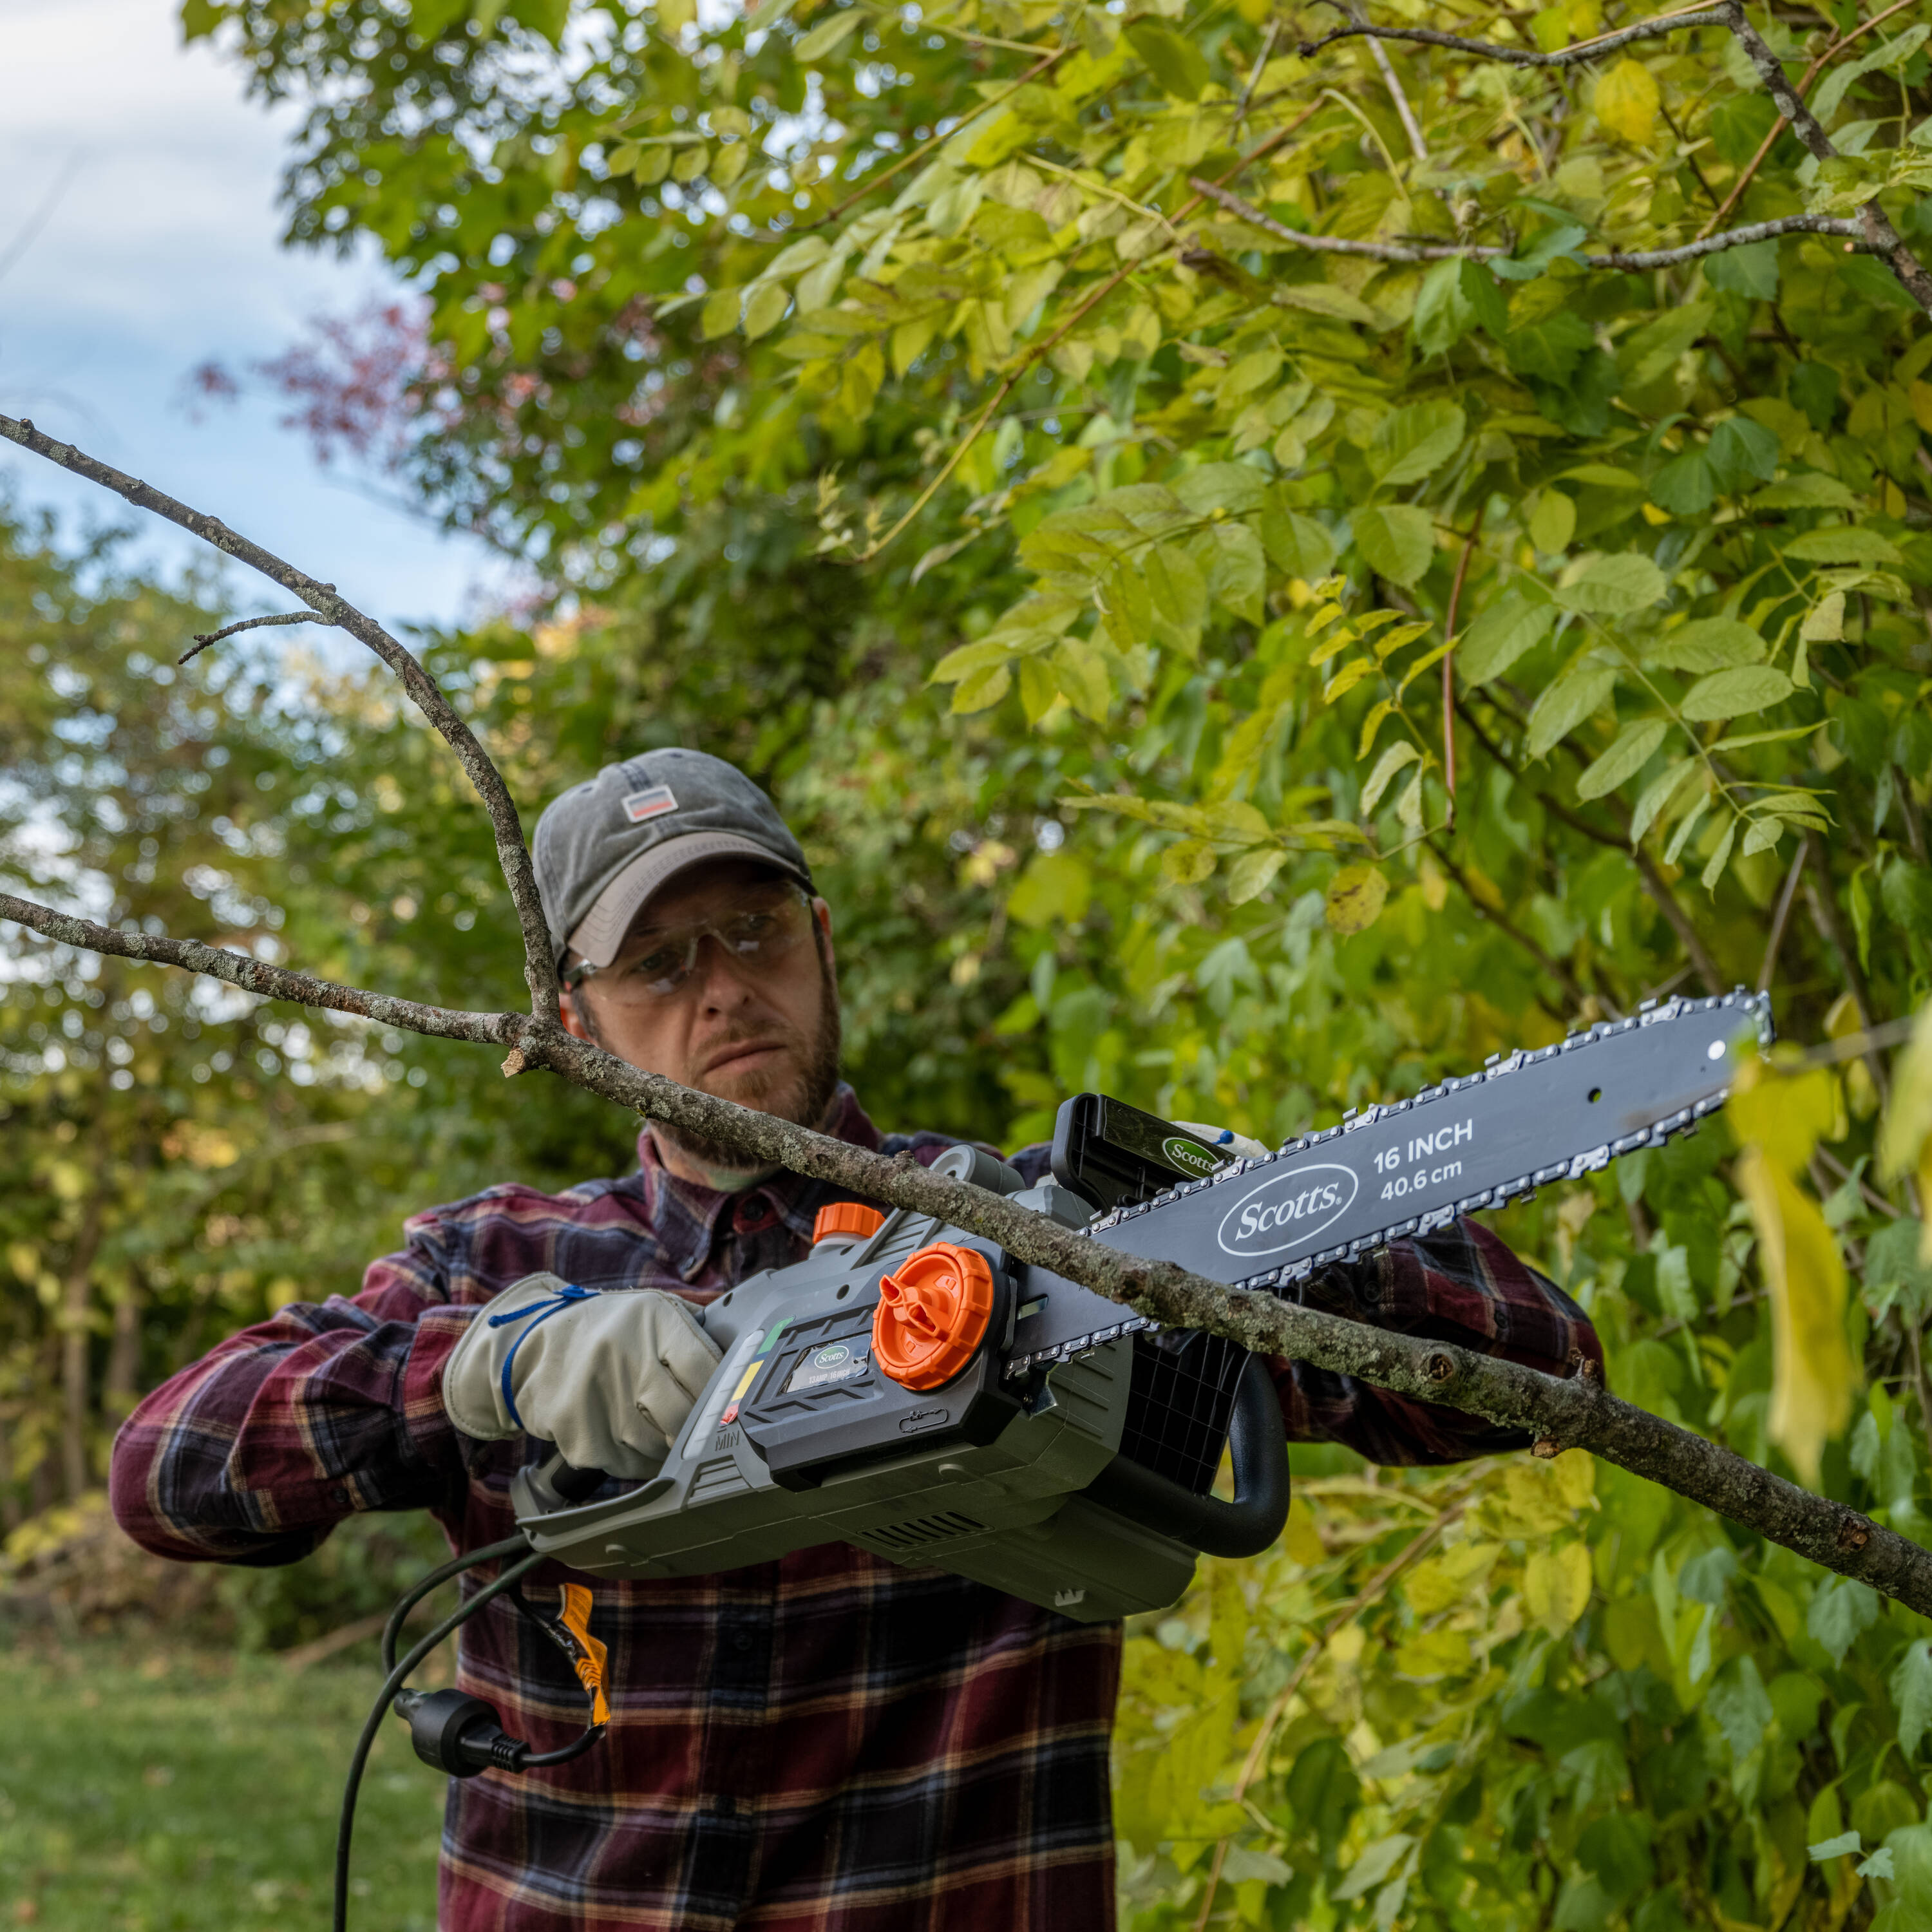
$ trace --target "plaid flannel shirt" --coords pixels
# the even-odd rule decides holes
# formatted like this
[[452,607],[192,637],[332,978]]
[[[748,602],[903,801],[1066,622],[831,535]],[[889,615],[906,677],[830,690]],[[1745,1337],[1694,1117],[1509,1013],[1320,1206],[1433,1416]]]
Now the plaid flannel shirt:
[[[1082,1625],[936,1569],[904,1570],[846,1545],[828,1544],[718,1576],[596,1584],[591,1629],[608,1644],[611,1722],[602,1744],[569,1765],[518,1777],[495,1772],[451,1784],[442,1841],[439,1924],[445,1932],[552,1932],[618,1925],[644,1932],[1099,1932],[1114,1921],[1108,1751],[1118,1672],[1119,1627]],[[788,1174],[732,1197],[669,1176],[646,1133],[638,1172],[550,1195],[509,1184],[408,1221],[405,1250],[373,1264],[356,1298],[287,1306],[177,1374],[140,1403],[116,1442],[112,1500],[122,1527],[147,1550],[181,1559],[272,1564],[298,1559],[354,1511],[429,1508],[461,1550],[512,1533],[508,1484],[530,1445],[460,1437],[439,1400],[441,1369],[469,1322],[502,1288],[539,1270],[596,1289],[662,1288],[702,1304],[748,1274],[801,1258],[827,1187]],[[1564,1373],[1574,1349],[1601,1362],[1595,1335],[1576,1305],[1483,1229],[1466,1223],[1316,1279],[1307,1298],[1339,1312]],[[1272,1364],[1291,1439],[1337,1439],[1379,1462],[1440,1462],[1520,1445],[1526,1438],[1302,1365]],[[582,1694],[545,1639],[500,1600],[464,1628],[458,1679],[540,1750],[566,1742],[584,1722]],[[882,1137],[844,1088],[829,1129],[851,1142],[930,1162],[952,1142],[935,1134]],[[1018,1157],[1030,1179],[1045,1168],[1044,1148]],[[553,1586],[566,1573],[538,1569],[526,1586]]]

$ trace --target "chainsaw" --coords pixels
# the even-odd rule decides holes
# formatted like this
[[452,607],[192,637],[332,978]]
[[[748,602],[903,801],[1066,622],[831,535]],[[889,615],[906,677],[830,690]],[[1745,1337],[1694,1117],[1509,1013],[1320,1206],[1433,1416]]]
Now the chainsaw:
[[[404,1715],[422,1761],[455,1778],[564,1764],[594,1746],[607,1724],[603,1646],[590,1631],[590,1590],[566,1582],[554,1610],[525,1598],[521,1579],[548,1559],[594,1578],[666,1578],[724,1571],[839,1540],[902,1566],[935,1565],[1089,1624],[1168,1606],[1187,1588],[1199,1555],[1252,1556],[1280,1534],[1290,1503],[1282,1414],[1262,1360],[1219,1336],[1160,1326],[963,1229],[848,1201],[821,1210],[806,1259],[746,1278],[700,1311],[722,1358],[656,1475],[613,1495],[603,1472],[573,1469],[555,1454],[513,1478],[518,1535],[455,1558],[404,1594],[382,1636],[385,1680],[352,1756],[337,1840],[333,1926],[346,1932],[351,1833],[362,1776],[384,1713]],[[1261,1157],[1234,1157],[1198,1134],[1096,1094],[1076,1096],[1058,1110],[1048,1178],[1030,1186],[1013,1168],[968,1145],[949,1149],[932,1171],[987,1188],[1126,1254],[1172,1262],[1231,1286],[1294,1298],[1312,1272],[1604,1168],[1613,1159],[1689,1132],[1726,1101],[1742,1056],[1772,1042],[1768,998],[1738,992],[1658,1003],[1390,1104],[1370,1106]],[[582,1735],[544,1754],[506,1732],[493,1706],[462,1690],[406,1690],[411,1672],[462,1622],[504,1593],[562,1652],[591,1700]],[[472,1568],[494,1561],[499,1572],[398,1660],[404,1618],[416,1601]],[[1224,1456],[1232,1464],[1232,1497],[1215,1494]]]
[[[608,1497],[602,1476],[550,1462],[522,1471],[512,1489],[518,1527],[532,1551],[596,1578],[664,1578],[724,1570],[838,1540],[901,1565],[934,1564],[1087,1623],[1167,1606],[1187,1588],[1198,1555],[1251,1556],[1280,1534],[1289,1500],[1280,1407],[1262,1359],[1206,1333],[1168,1330],[971,1234],[915,1213],[838,1203],[821,1211],[806,1259],[746,1278],[701,1311],[722,1359],[656,1475]],[[1311,1272],[1603,1168],[1615,1158],[1690,1130],[1727,1097],[1739,1051],[1769,1045],[1768,1000],[1741,991],[1714,998],[1668,1000],[1390,1104],[1370,1106],[1259,1158],[1232,1158],[1195,1133],[1100,1095],[1081,1094],[1059,1109],[1048,1178],[1030,1188],[1012,1168],[970,1146],[950,1149],[932,1171],[990,1189],[1121,1252],[1173,1262],[1231,1286],[1293,1298]],[[1214,1493],[1226,1450],[1233,1496]]]

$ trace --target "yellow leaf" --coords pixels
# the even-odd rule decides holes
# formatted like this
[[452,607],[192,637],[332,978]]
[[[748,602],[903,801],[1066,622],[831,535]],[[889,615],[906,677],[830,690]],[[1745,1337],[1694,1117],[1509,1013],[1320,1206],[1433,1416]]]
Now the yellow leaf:
[[1325,910],[1328,925],[1338,934],[1346,937],[1360,932],[1375,923],[1382,909],[1388,890],[1386,878],[1376,866],[1358,863],[1340,868],[1330,882],[1326,895]]
[[1631,146],[1643,146],[1652,138],[1661,102],[1658,82],[1648,68],[1634,59],[1625,58],[1600,79],[1595,91],[1593,109],[1600,124],[1613,136]]
[[1816,1069],[1794,1076],[1785,1075],[1749,1057],[1742,1063],[1726,1114],[1739,1143],[1757,1145],[1781,1171],[1794,1174],[1805,1166],[1819,1138],[1830,1138],[1840,1114],[1833,1082],[1826,1070]]
[[1817,1486],[1822,1447],[1828,1438],[1842,1432],[1849,1420],[1856,1371],[1845,1334],[1846,1275],[1837,1243],[1816,1204],[1801,1190],[1790,1173],[1756,1145],[1745,1147],[1736,1166],[1737,1185],[1750,1209],[1759,1238],[1760,1260],[1772,1313],[1773,1378],[1768,1430],[1808,1486]]
[[1522,1595],[1529,1614],[1553,1635],[1561,1635],[1576,1622],[1588,1603],[1592,1580],[1589,1550],[1583,1543],[1572,1541],[1556,1550],[1540,1549],[1532,1554],[1525,1564]]
[[1008,899],[1008,913],[1023,926],[1040,928],[1057,919],[1072,925],[1083,917],[1092,897],[1092,878],[1086,866],[1069,853],[1036,853]]
[[1212,845],[1202,839],[1185,839],[1168,848],[1162,854],[1162,866],[1164,874],[1175,882],[1185,884],[1197,884],[1212,874],[1216,862],[1216,855]]
[[1292,1561],[1306,1568],[1325,1562],[1327,1552],[1316,1527],[1313,1514],[1305,1500],[1298,1496],[1293,1498],[1283,1534],[1283,1546]]
[[1548,1465],[1558,1495],[1570,1509],[1581,1509],[1592,1501],[1594,1493],[1594,1460],[1586,1450],[1571,1450],[1562,1452]]
[[1894,1068],[1892,1098],[1878,1144],[1880,1170],[1886,1179],[1893,1180],[1918,1164],[1932,1134],[1932,1004],[1928,1004],[1918,1014],[1911,1038]]
[[781,283],[766,280],[755,285],[746,302],[743,323],[744,331],[748,338],[755,339],[768,333],[783,317],[790,303],[789,292]]
[[1466,1632],[1441,1629],[1416,1636],[1397,1648],[1393,1659],[1396,1670],[1404,1676],[1424,1679],[1438,1678],[1468,1670],[1474,1661],[1470,1635]]

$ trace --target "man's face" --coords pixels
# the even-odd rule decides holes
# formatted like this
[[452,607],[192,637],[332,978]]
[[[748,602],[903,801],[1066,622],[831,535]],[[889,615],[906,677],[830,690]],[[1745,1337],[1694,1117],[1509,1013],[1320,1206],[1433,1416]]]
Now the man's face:
[[[677,952],[679,937],[707,923],[723,924],[745,908],[782,899],[772,871],[750,861],[728,860],[674,878],[640,908],[612,966],[589,977],[563,1004],[564,1024],[577,1036],[593,1040],[632,1064],[694,1088],[806,1126],[818,1126],[838,1080],[839,1024],[827,907],[812,901],[806,937],[775,961],[735,956],[712,934],[700,940],[689,974],[667,993],[640,990],[636,963]],[[654,1124],[652,1132],[706,1169],[742,1169],[726,1152]]]

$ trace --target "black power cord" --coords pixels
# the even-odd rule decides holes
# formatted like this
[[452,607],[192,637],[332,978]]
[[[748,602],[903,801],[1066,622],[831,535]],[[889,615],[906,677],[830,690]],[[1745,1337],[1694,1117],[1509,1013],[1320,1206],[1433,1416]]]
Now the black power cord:
[[[540,1552],[531,1552],[522,1561],[509,1564],[471,1598],[438,1624],[389,1670],[358,1738],[346,1780],[336,1846],[332,1921],[333,1932],[346,1932],[350,1858],[356,1806],[368,1759],[382,1724],[410,1673],[452,1633],[496,1597],[509,1590],[544,1559]],[[383,1635],[385,1662],[392,1656],[395,1636],[412,1604],[443,1582],[467,1569],[528,1546],[520,1536],[472,1552],[447,1564],[418,1584],[400,1601]]]

